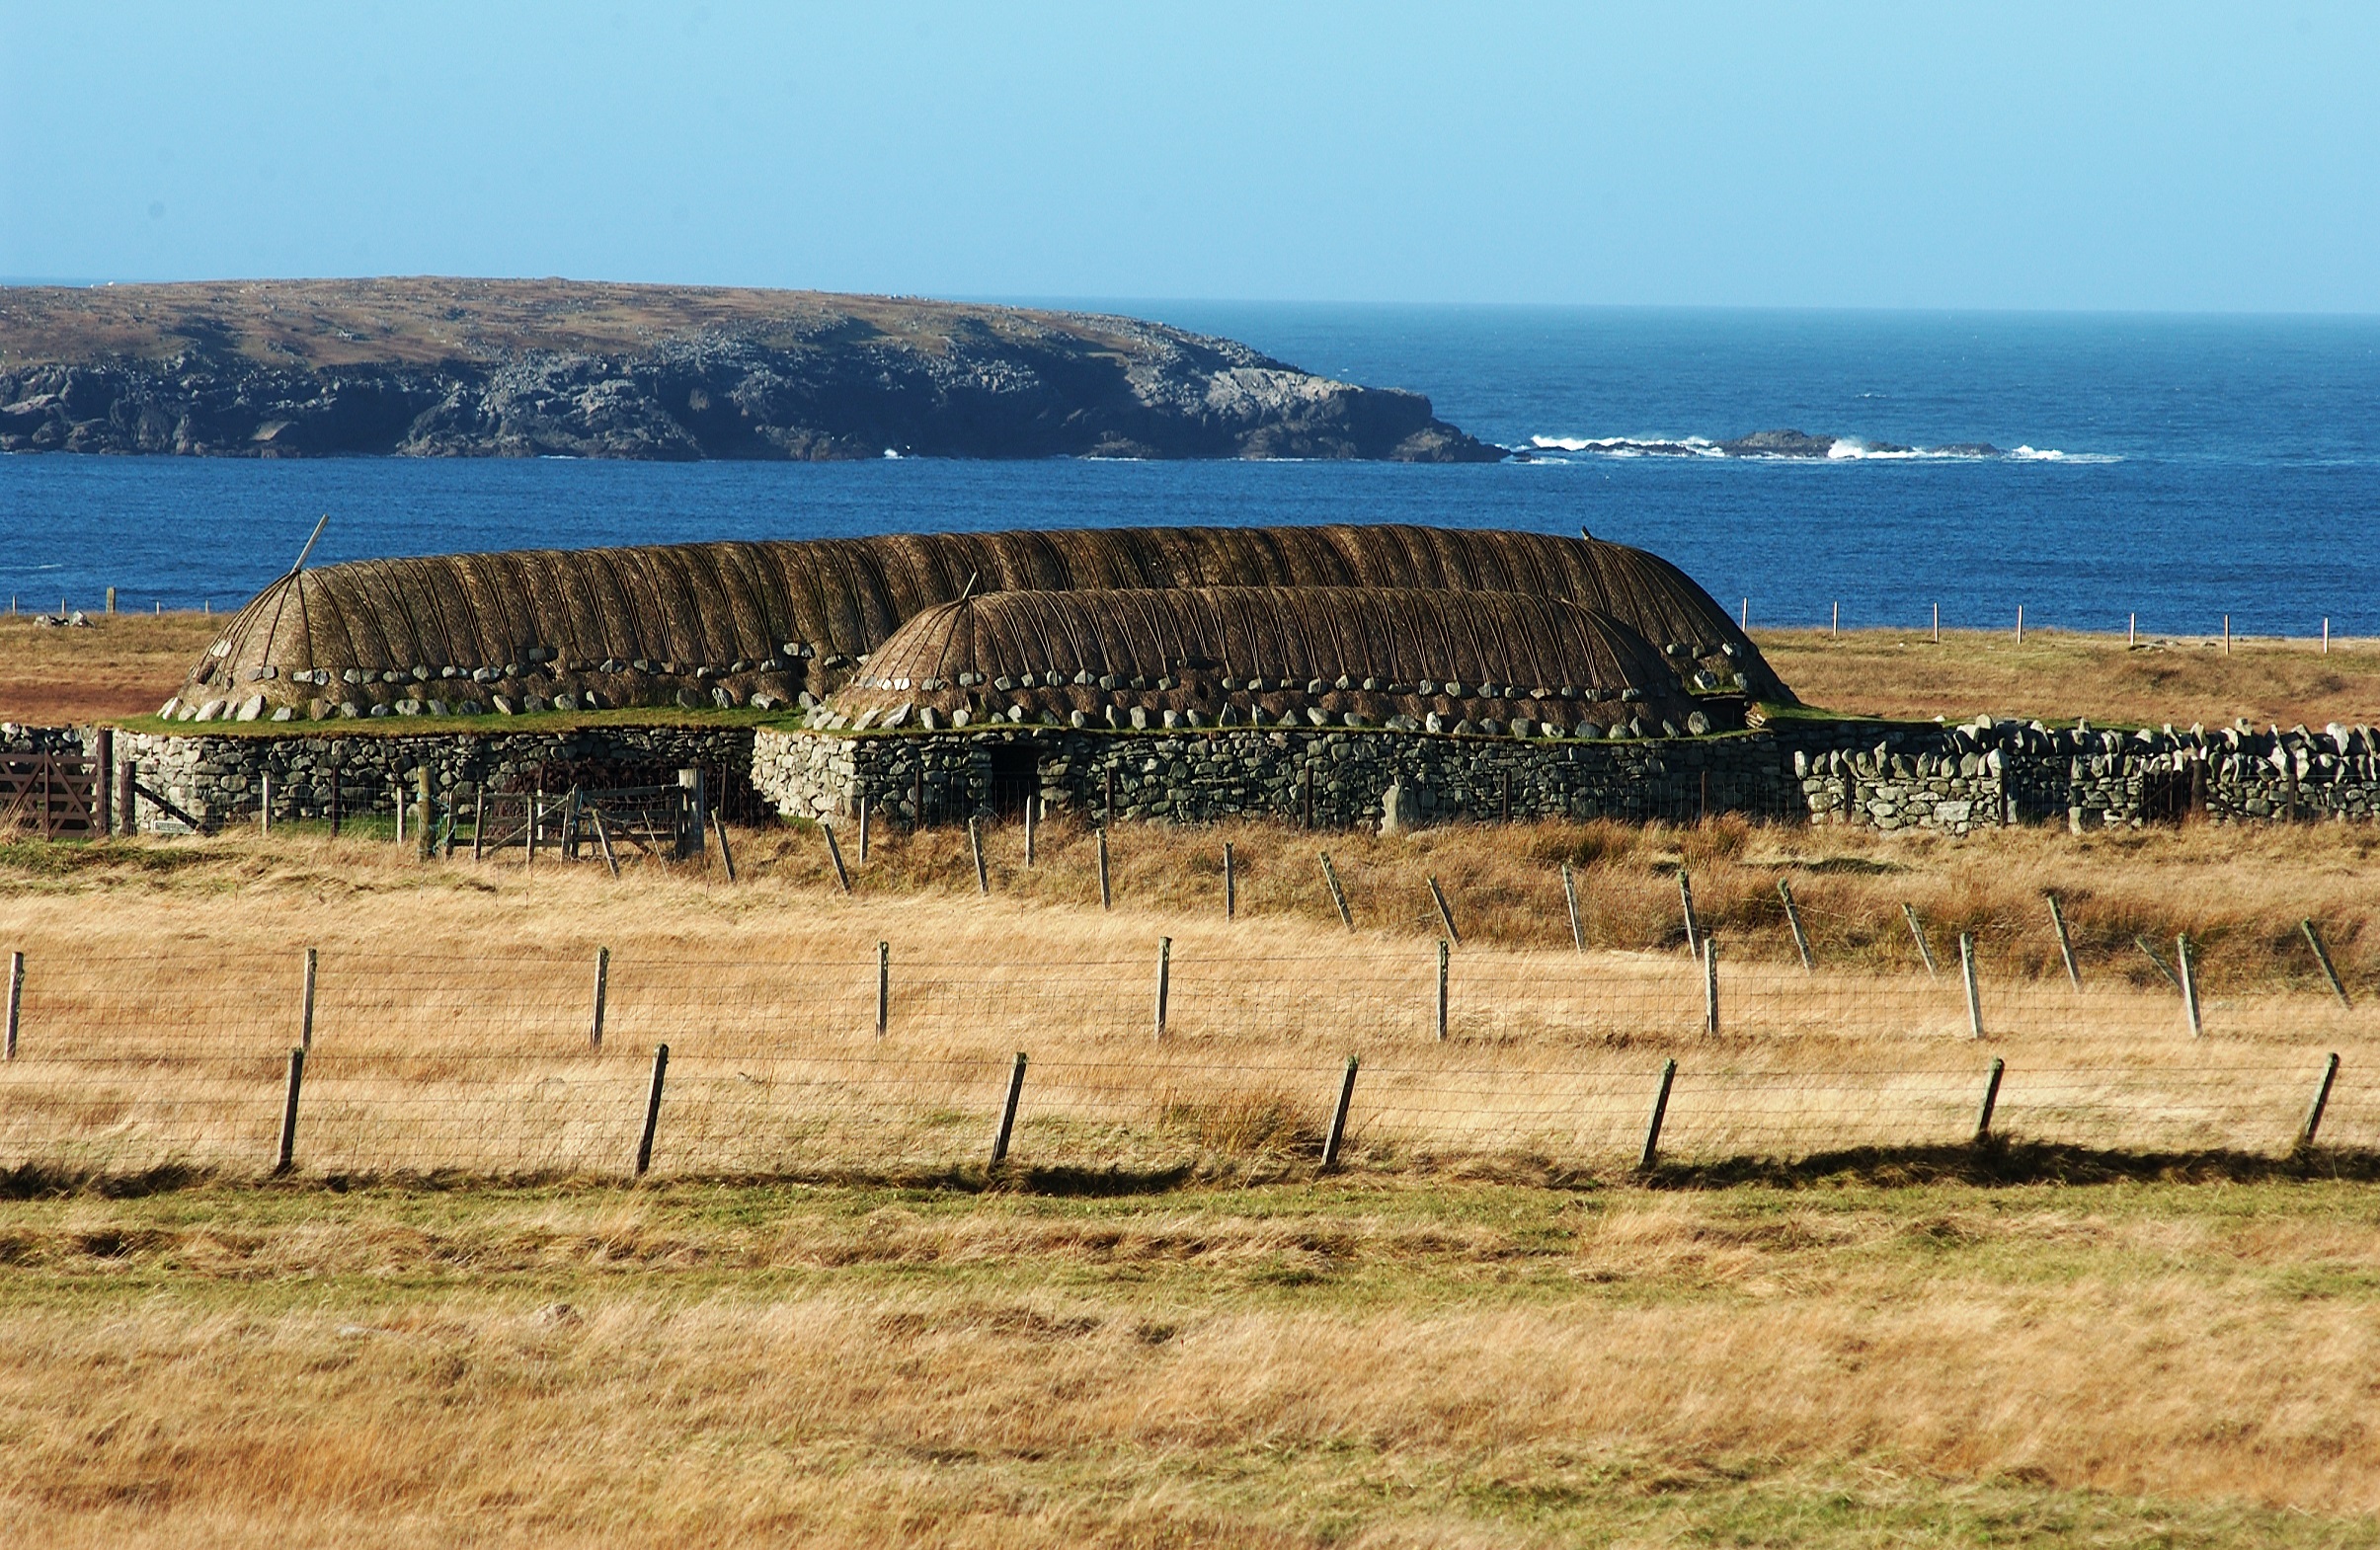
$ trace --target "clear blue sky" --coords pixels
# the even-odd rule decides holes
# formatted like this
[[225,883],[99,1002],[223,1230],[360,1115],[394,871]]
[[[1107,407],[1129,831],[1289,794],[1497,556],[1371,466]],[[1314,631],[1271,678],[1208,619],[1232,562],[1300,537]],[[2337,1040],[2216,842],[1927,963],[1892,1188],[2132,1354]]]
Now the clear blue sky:
[[425,272],[562,275],[958,295],[1822,306],[2380,311],[2380,4],[2271,4],[1323,5],[835,5],[706,3],[86,4],[0,0],[0,276],[130,279]]

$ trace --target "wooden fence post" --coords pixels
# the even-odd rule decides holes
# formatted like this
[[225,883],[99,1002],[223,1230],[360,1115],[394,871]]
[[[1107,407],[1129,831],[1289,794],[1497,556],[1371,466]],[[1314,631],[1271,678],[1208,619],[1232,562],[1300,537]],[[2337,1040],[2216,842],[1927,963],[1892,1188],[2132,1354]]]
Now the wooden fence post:
[[1918,915],[1911,904],[1904,902],[1903,907],[1905,918],[1913,936],[1924,966],[1930,977],[1939,977],[1938,967]]
[[2185,1012],[2192,1038],[2202,1037],[2203,1029],[2192,949],[2188,937],[2184,934],[2177,937],[2177,967],[2182,986]]
[[2351,999],[2333,964],[2331,956],[2315,922],[2309,917],[2301,920],[2301,928],[2329,983],[2343,1007],[2352,1007]]
[[994,1167],[1004,1162],[1008,1154],[1027,1065],[1027,1052],[1017,1051],[1014,1057],[992,1153],[992,1162]]
[[851,885],[832,824],[821,823],[820,828],[826,840],[831,860],[840,891],[846,894],[851,892]]
[[280,1174],[288,1172],[293,1165],[295,1131],[299,1106],[305,1056],[304,1048],[291,1048],[288,1057],[283,1116],[279,1132],[278,1160],[275,1172]]
[[5,1059],[12,1062],[17,1056],[21,1024],[23,990],[25,979],[25,954],[21,951],[13,951],[10,956],[10,964],[6,1010],[5,1037]]
[[312,1044],[315,1018],[318,955],[317,948],[309,947],[304,950],[302,983],[300,1047],[310,1049]]
[[1676,1058],[1665,1059],[1660,1073],[1638,1165],[1640,1171],[1650,1171],[1656,1165],[1659,1140],[1677,1069]]
[[400,847],[404,844],[406,827],[406,805],[404,800],[403,783],[401,779],[392,778],[392,802],[395,808],[396,831],[393,843]]
[[2005,1069],[2005,1060],[1996,1056],[1990,1064],[1972,1138],[1973,1144],[1982,1145],[1989,1139],[1991,1124]]
[[[705,816],[702,811],[701,773],[697,768],[680,768],[676,773],[679,794],[678,831],[675,849],[677,860],[700,853],[704,845]],[[534,803],[532,799],[529,842],[532,852],[535,845]]]
[[1962,975],[1972,1038],[1978,1041],[1986,1038],[1981,1011],[1975,953],[1975,939],[1972,933],[1961,933],[1958,938]]
[[1095,831],[1097,868],[1100,905],[1104,912],[1112,907],[1112,896],[1110,881],[1109,848],[1106,827],[1102,827]]
[[[136,788],[137,782],[137,761],[126,757],[115,774],[117,785],[117,813],[120,833],[127,838],[137,835]],[[337,787],[334,773],[333,802],[333,834],[337,835]]]
[[1337,1100],[1326,1135],[1321,1166],[1325,1172],[1335,1169],[1343,1139],[1359,1066],[1359,1057],[1352,1054],[1347,1058]]
[[635,1176],[641,1178],[649,1171],[664,1089],[670,1046],[661,1043],[656,1048],[642,1130],[635,1163]]
[[2068,929],[2057,894],[2052,892],[2045,895],[2061,957],[2072,987],[2079,991],[2081,987],[2079,969],[2072,945]]
[[1437,946],[1437,972],[1435,1008],[1435,1034],[1437,1042],[1448,1042],[1450,1017],[1450,942],[1443,938]]
[[262,836],[270,836],[272,817],[272,778],[269,770],[259,774],[260,807],[259,812],[259,831]]
[[880,1041],[886,1037],[889,1029],[890,991],[889,942],[879,940],[877,962],[876,1036]]
[[721,814],[715,808],[711,813],[712,825],[720,851],[724,871],[728,882],[734,884],[738,878],[727,831]]
[[1461,938],[1456,926],[1445,894],[1434,875],[1429,875],[1426,880],[1429,891],[1434,901],[1449,943],[1460,947]]
[[1699,957],[1700,951],[1701,933],[1695,907],[1690,878],[1686,870],[1681,867],[1678,877],[1682,913],[1686,934],[1686,943],[1691,957]]
[[1224,848],[1224,888],[1225,909],[1227,920],[1235,919],[1235,876],[1234,849],[1231,842],[1226,841]]
[[425,862],[434,859],[436,845],[432,791],[432,773],[428,764],[424,763],[415,769],[416,803],[416,837],[417,859]]
[[2341,1060],[2337,1052],[2331,1052],[2328,1057],[2314,1097],[2301,1126],[2295,1149],[2302,1152],[2313,1147]]
[[912,833],[920,831],[925,827],[925,775],[921,750],[918,765],[914,773]]
[[97,751],[94,765],[96,812],[96,837],[104,839],[115,834],[115,736],[113,728],[99,727],[95,735]]
[[1354,929],[1351,913],[1347,899],[1327,851],[1319,852],[1321,868],[1332,901],[1344,927],[1350,931]]
[[981,838],[979,818],[971,814],[967,820],[967,830],[971,848],[974,869],[979,888],[980,896],[989,896],[988,869]]
[[1024,800],[1025,865],[1030,870],[1037,864],[1037,821],[1040,800],[1037,794],[1028,794]]
[[1780,878],[1779,890],[1790,932],[1805,971],[1814,971],[1814,961],[1808,938],[1798,917],[1797,909],[1787,881]]
[[857,818],[859,837],[858,863],[863,866],[867,864],[869,858],[871,819],[871,806],[868,798],[859,798]]
[[[600,807],[590,809],[592,825],[595,831],[601,857],[613,879],[619,877],[619,868],[615,853],[608,836],[606,821]],[[473,805],[474,820],[473,836],[474,860],[478,860],[480,827],[484,796],[475,796]]]
[[1154,992],[1154,1037],[1160,1040],[1165,1036],[1169,993],[1169,968],[1171,941],[1169,936],[1160,938]]
[[1585,948],[1582,915],[1574,880],[1571,864],[1565,860],[1559,869],[1565,900],[1568,920],[1576,953],[1583,954]]
[[591,1047],[599,1049],[602,1045],[607,1003],[607,985],[610,955],[608,946],[597,946],[595,963],[591,1030]]
[[1718,954],[1715,936],[1705,936],[1703,944],[1704,986],[1706,994],[1706,1033],[1716,1037],[1721,1031],[1718,976]]

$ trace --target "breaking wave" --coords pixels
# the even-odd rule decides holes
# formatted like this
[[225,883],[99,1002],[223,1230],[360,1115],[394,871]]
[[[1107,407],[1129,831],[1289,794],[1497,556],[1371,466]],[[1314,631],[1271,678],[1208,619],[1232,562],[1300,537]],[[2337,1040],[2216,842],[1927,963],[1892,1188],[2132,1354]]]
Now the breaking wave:
[[1983,461],[2102,464],[2121,462],[2120,456],[2021,445],[2007,449],[1983,442],[1947,444],[1930,447],[1898,444],[1852,435],[1814,435],[1794,430],[1777,430],[1724,440],[1699,436],[1670,437],[1533,435],[1523,453],[1558,460],[1587,457],[1631,458],[1690,458],[1842,462],[1863,461]]

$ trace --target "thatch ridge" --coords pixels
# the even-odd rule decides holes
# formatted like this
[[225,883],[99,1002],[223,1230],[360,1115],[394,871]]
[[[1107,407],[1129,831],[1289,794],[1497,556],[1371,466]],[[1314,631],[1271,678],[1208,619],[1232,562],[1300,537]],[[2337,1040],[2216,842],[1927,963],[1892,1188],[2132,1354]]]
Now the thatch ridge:
[[326,715],[346,703],[365,712],[411,702],[528,704],[749,703],[830,691],[909,618],[964,593],[1220,586],[1361,586],[1518,593],[1566,598],[1618,618],[1691,673],[1700,661],[1765,699],[1791,697],[1729,615],[1677,568],[1646,552],[1582,536],[1384,524],[1375,525],[1071,529],[506,552],[351,562],[296,574],[271,584],[233,619],[178,696],[184,712],[251,700]]
[[926,707],[951,726],[995,719],[1059,725],[1117,724],[1137,710],[1163,725],[1220,725],[1319,715],[1328,725],[1388,725],[1397,717],[1454,721],[1610,726],[1641,716],[1683,728],[1694,711],[1662,654],[1616,619],[1566,599],[1519,592],[1366,586],[1263,586],[1011,591],[936,605],[915,615],[874,653],[862,672],[827,702],[834,725],[876,724],[907,707],[897,726]]

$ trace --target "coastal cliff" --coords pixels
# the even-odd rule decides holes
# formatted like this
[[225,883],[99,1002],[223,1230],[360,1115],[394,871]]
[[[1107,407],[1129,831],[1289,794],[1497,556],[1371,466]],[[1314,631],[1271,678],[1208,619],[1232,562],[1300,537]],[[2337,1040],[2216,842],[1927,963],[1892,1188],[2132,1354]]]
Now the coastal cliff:
[[392,455],[819,460],[885,456],[1379,459],[1431,462],[1494,461],[1502,452],[1438,420],[1421,394],[1363,387],[1307,373],[1237,343],[1130,318],[816,292],[435,277],[0,288],[0,450],[252,456]]

